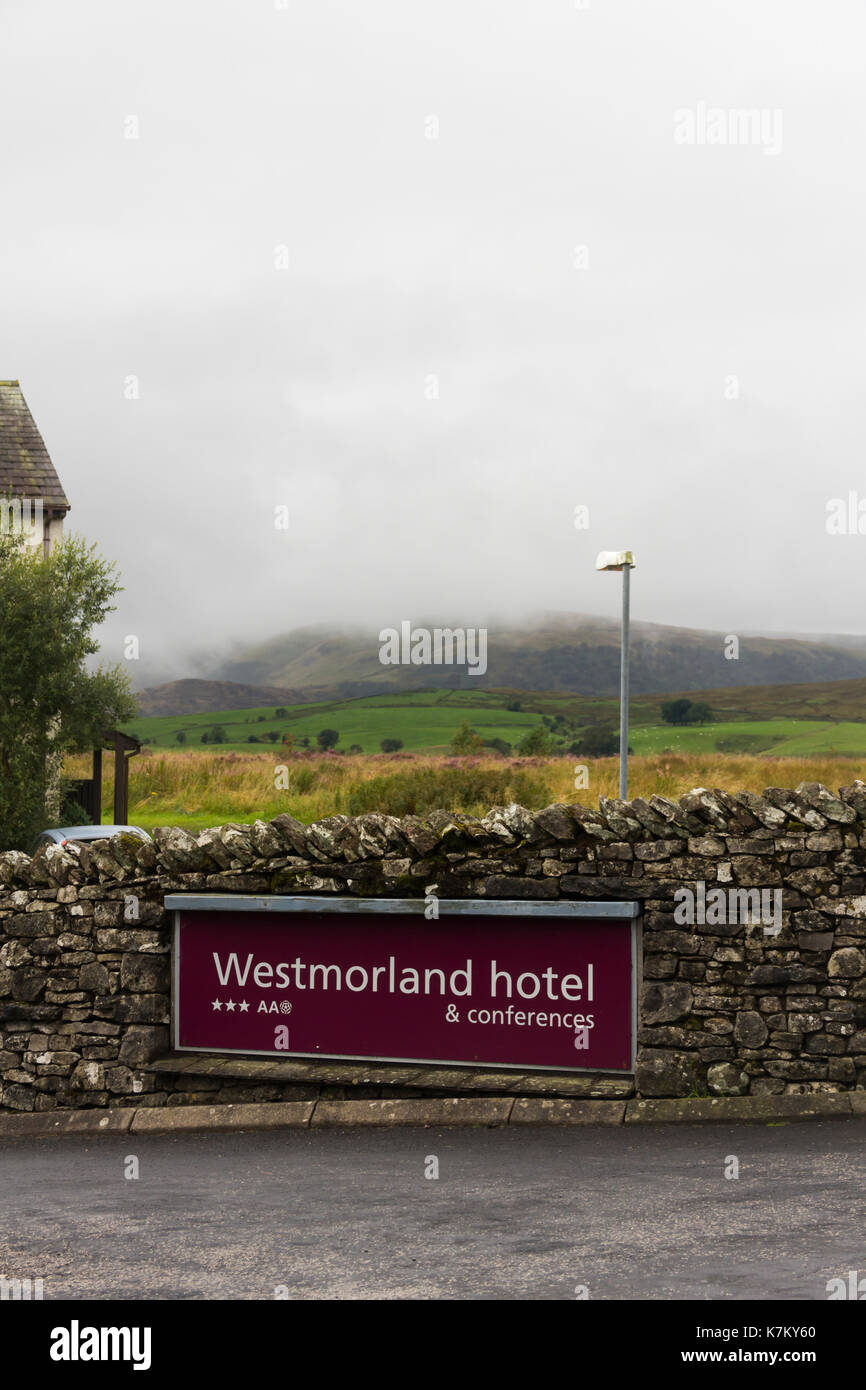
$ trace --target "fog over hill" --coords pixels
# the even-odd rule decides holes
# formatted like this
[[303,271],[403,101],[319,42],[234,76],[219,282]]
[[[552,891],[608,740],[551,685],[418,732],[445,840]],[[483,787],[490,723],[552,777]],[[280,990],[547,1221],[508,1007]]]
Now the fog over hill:
[[[167,714],[373,694],[434,686],[471,689],[500,688],[610,696],[619,692],[620,632],[618,621],[589,615],[548,614],[527,625],[491,625],[487,630],[485,672],[471,675],[467,666],[382,664],[378,631],[314,627],[297,629],[253,646],[239,648],[208,671],[198,662],[196,679],[181,678],[143,692],[142,714]],[[737,636],[739,657],[726,657],[735,635],[643,622],[633,622],[631,632],[631,687],[634,695],[765,685],[804,684],[866,677],[866,639],[859,637]]]
[[[503,687],[609,695],[619,690],[620,630],[617,620],[581,615],[554,615],[525,626],[491,626],[487,629],[486,672],[469,675],[465,666],[383,665],[377,632],[300,629],[237,653],[213,673],[220,679],[296,688],[362,683],[405,689],[435,684],[468,688]],[[636,621],[631,628],[631,682],[634,693],[846,679],[866,675],[866,649],[826,640],[739,636],[739,657],[726,659],[726,638],[732,635]]]

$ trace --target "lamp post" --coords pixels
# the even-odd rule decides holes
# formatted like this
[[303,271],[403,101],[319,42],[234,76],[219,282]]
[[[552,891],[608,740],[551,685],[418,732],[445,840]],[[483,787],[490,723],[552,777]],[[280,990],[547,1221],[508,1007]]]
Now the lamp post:
[[622,597],[621,654],[619,798],[623,800],[627,799],[627,790],[629,670],[629,627],[630,571],[636,565],[632,551],[602,551],[597,557],[596,570],[621,571],[623,576]]

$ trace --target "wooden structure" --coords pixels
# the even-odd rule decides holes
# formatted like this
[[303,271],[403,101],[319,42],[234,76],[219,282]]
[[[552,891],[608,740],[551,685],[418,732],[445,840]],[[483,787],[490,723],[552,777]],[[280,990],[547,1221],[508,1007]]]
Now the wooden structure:
[[93,749],[92,777],[88,779],[79,779],[70,786],[70,797],[77,801],[89,815],[91,824],[98,825],[102,819],[102,768],[103,750],[114,751],[114,806],[113,823],[117,825],[128,825],[129,775],[129,758],[138,754],[141,749],[141,741],[116,729],[103,732],[101,745]]

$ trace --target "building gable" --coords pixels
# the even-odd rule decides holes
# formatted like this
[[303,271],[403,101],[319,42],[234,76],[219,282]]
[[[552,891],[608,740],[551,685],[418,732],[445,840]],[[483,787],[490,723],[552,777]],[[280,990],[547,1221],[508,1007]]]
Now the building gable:
[[71,508],[41,435],[31,414],[17,381],[0,381],[0,498],[25,498],[35,501],[41,500],[46,516],[63,516]]

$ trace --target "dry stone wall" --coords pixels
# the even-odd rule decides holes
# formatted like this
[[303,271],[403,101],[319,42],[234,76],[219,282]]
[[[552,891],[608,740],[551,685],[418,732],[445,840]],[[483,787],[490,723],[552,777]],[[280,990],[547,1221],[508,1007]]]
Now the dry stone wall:
[[[642,974],[638,1060],[634,1081],[615,1085],[643,1096],[727,1095],[826,1092],[866,1087],[866,783],[858,781],[837,793],[813,783],[756,794],[697,789],[678,799],[601,800],[598,810],[558,804],[534,813],[516,805],[493,810],[482,819],[441,811],[422,817],[336,816],[307,827],[285,814],[268,823],[222,826],[193,837],[179,828],[156,830],[153,845],[124,834],[86,846],[48,847],[32,858],[14,851],[0,855],[0,1109],[14,1111],[361,1095],[442,1093],[448,1079],[419,1070],[402,1076],[402,1086],[335,1084],[320,1064],[285,1066],[264,1062],[254,1074],[203,1066],[196,1075],[169,1057],[170,924],[162,902],[168,892],[194,891],[422,898],[432,885],[440,898],[639,901],[642,907]],[[557,1079],[541,1075],[508,1081],[510,1088],[557,1092]],[[592,1094],[611,1093],[602,1081]]]

